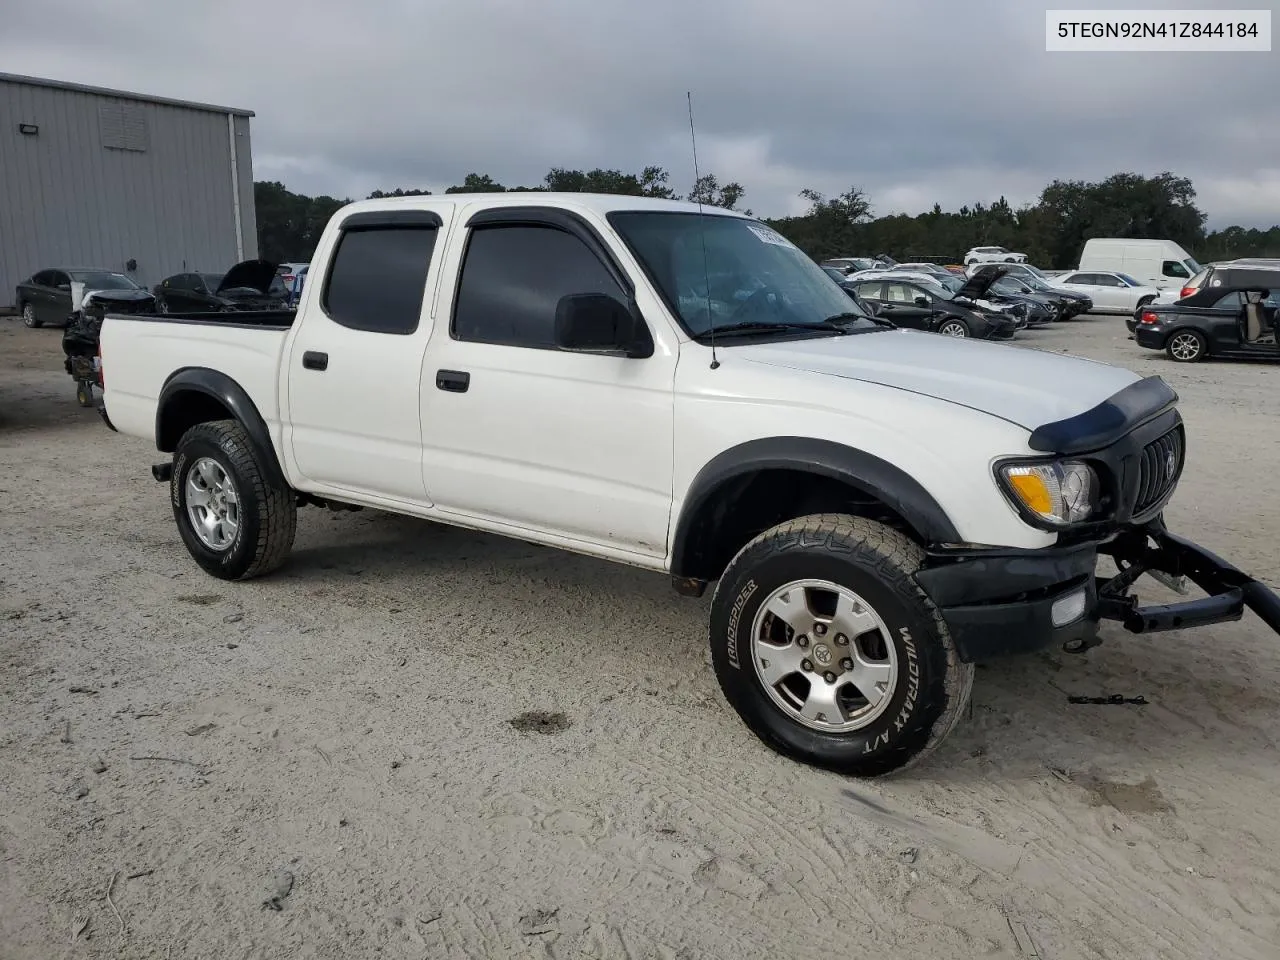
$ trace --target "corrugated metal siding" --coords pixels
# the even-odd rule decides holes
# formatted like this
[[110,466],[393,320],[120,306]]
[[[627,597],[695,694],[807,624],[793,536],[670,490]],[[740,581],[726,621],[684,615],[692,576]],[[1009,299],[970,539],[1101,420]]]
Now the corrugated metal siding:
[[[238,259],[228,115],[0,80],[0,304],[11,304],[17,283],[39,269],[55,266],[93,266],[123,271],[130,257],[137,260],[136,280],[149,286],[168,275],[185,270],[224,270]],[[249,117],[234,117],[243,258],[257,256]],[[38,124],[37,136],[22,135],[19,123]]]

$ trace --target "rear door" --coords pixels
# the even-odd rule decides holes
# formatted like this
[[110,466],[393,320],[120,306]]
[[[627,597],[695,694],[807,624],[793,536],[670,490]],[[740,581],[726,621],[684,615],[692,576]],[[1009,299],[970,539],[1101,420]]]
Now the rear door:
[[348,214],[333,237],[325,241],[313,262],[322,272],[306,287],[284,361],[286,449],[297,471],[319,491],[419,506],[430,504],[422,473],[422,439],[420,423],[420,385],[423,353],[432,330],[428,292],[436,284],[438,252],[452,215],[452,203],[433,207]]
[[932,306],[920,306],[915,302],[916,298],[930,299],[923,289],[909,283],[902,282],[886,281],[884,287],[882,316],[900,326],[913,329],[928,330],[932,329],[935,313]]

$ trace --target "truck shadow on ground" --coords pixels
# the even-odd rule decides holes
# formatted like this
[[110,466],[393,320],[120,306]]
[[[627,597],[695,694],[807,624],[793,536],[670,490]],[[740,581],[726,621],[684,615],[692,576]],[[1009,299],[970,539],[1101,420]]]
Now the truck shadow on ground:
[[[1104,626],[1104,644],[1082,656],[1053,650],[979,665],[969,714],[922,772],[930,778],[963,779],[974,777],[1042,778],[1048,768],[1086,768],[1100,755],[1139,771],[1155,757],[1176,755],[1184,763],[1195,757],[1210,764],[1228,753],[1236,759],[1273,757],[1280,703],[1257,683],[1213,661],[1214,638],[1138,638]],[[449,597],[453,613],[471,604],[459,590],[473,590],[477,615],[502,623],[525,623],[531,615],[565,623],[570,636],[575,624],[624,623],[632,656],[644,659],[646,671],[668,671],[667,682],[683,687],[692,678],[710,690],[715,683],[705,659],[710,595],[694,601],[674,594],[665,575],[489,534],[383,513],[330,515],[296,552],[282,574],[296,585],[298,579],[339,588],[356,582],[390,602],[408,596],[422,602],[416,616],[431,617],[438,596]],[[1069,696],[1106,697],[1145,697],[1146,704],[1072,704]],[[1246,622],[1216,628],[1235,631],[1256,629]],[[565,668],[549,658],[549,674]],[[616,668],[627,669],[620,655]]]

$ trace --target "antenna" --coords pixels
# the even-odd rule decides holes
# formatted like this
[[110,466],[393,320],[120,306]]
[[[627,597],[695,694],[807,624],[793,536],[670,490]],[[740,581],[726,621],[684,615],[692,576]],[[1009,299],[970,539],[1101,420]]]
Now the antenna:
[[691,92],[687,92],[687,97],[695,177],[695,200],[698,206],[700,234],[704,266],[704,281],[705,285],[712,359],[710,366],[712,370],[718,369],[720,365],[717,357],[715,341],[715,326],[710,293],[709,266],[706,244],[705,221],[702,207],[699,170],[697,161],[696,142],[692,105]]

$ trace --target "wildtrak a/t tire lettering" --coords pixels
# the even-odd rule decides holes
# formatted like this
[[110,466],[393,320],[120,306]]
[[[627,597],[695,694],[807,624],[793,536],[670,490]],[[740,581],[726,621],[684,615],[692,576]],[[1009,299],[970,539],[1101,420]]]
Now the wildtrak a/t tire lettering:
[[937,746],[957,723],[971,692],[974,665],[961,663],[940,614],[912,577],[924,559],[923,550],[906,536],[879,523],[845,514],[803,517],[765,531],[738,553],[721,579],[713,599],[711,641],[713,662],[722,691],[748,727],[768,746],[798,760],[846,774],[876,776],[907,768]]
[[[180,535],[196,563],[208,573],[226,580],[248,579],[268,573],[282,565],[290,552],[296,532],[296,501],[292,489],[267,479],[269,475],[260,463],[243,425],[233,419],[200,423],[187,430],[177,444],[170,484],[171,504]],[[238,505],[235,532],[229,545],[216,549],[207,544],[194,527],[188,502],[190,473],[201,463],[212,463],[226,475]]]

